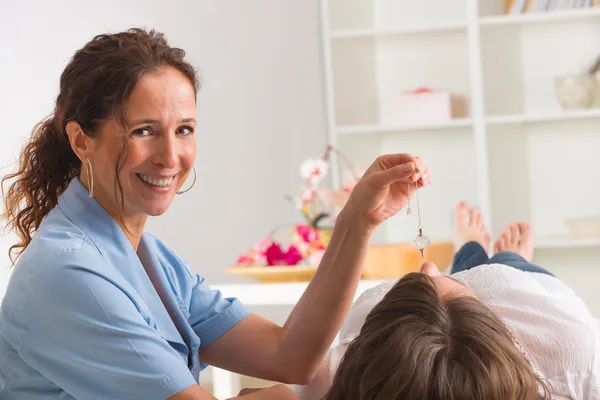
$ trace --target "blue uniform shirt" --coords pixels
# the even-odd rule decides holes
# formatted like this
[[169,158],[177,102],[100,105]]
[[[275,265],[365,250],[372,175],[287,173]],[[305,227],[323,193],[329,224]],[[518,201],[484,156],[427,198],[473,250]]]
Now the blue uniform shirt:
[[183,261],[160,240],[149,234],[143,234],[137,253],[113,219],[95,199],[89,197],[86,189],[76,177],[60,198],[58,205],[46,218],[14,269],[0,312],[0,400],[131,399],[162,400],[199,381],[199,371],[207,366],[199,362],[198,353],[250,313],[237,299],[223,298],[219,291],[209,289],[203,278],[191,272]]

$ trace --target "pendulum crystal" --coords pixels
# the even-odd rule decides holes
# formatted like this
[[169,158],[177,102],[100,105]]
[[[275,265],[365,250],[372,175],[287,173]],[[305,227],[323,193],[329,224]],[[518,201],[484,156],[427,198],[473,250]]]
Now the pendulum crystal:
[[[419,223],[418,228],[418,236],[414,239],[413,243],[420,252],[423,259],[424,256],[424,251],[430,246],[431,242],[427,235],[424,235],[421,220],[421,216],[419,200],[418,193],[418,183],[415,183],[416,189],[416,193],[417,211]],[[410,214],[410,207],[409,212]]]

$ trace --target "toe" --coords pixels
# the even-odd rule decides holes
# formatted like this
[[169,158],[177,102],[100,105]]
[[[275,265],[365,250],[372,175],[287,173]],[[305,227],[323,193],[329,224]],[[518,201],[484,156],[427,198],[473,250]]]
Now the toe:
[[470,213],[469,220],[469,225],[477,227],[480,226],[481,222],[481,215],[478,209],[474,208],[472,208]]
[[495,243],[494,248],[494,253],[498,253],[502,251],[504,249],[505,245],[504,244],[505,236],[504,234],[500,236]]
[[457,205],[455,209],[454,218],[455,216],[455,224],[458,226],[462,226],[466,225],[467,221],[467,217],[469,213],[470,209],[470,208],[469,204],[465,201],[460,201]]
[[526,233],[526,227],[525,223],[520,222],[516,224],[518,229],[518,233],[521,238],[523,239]]
[[533,238],[533,232],[529,223],[525,222],[522,222],[524,223],[519,224],[519,231],[521,236],[521,240],[527,242],[531,241]]
[[520,239],[520,231],[519,224],[515,223],[511,224],[509,229],[510,231],[510,238],[509,243],[513,244],[514,245],[518,244],[518,243]]

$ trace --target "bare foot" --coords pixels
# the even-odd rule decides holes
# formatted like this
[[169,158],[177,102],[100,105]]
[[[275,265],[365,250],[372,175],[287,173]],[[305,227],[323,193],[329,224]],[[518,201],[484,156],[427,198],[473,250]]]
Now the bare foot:
[[462,201],[455,207],[453,230],[453,241],[455,248],[457,251],[465,244],[472,241],[479,243],[486,251],[489,249],[490,241],[490,236],[485,225],[484,220],[479,210],[470,208],[470,207],[466,201]]
[[499,237],[494,246],[494,252],[497,253],[505,251],[517,253],[529,262],[533,261],[534,249],[533,230],[529,224],[525,222],[521,222],[517,223],[513,223],[507,226],[501,236]]

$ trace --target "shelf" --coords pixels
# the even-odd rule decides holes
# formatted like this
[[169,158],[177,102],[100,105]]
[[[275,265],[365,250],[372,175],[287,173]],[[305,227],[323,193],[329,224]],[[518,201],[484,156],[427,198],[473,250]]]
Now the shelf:
[[535,239],[535,249],[547,249],[570,248],[593,247],[598,247],[600,250],[600,237],[596,238],[581,238],[569,236],[549,236],[547,237],[540,237]]
[[465,118],[467,119],[457,119],[445,122],[436,123],[418,124],[399,126],[367,125],[343,126],[339,126],[336,132],[340,135],[376,134],[374,133],[396,133],[416,131],[434,131],[471,127],[473,123],[471,119]]
[[539,12],[530,13],[515,15],[507,15],[487,17],[480,18],[480,26],[506,26],[526,24],[564,22],[589,18],[600,17],[600,7],[591,7],[591,8],[567,10],[562,10]]
[[600,118],[600,108],[593,109],[573,111],[568,111],[545,114],[534,114],[528,115],[522,114],[508,115],[494,116],[486,118],[486,122],[491,125],[511,124],[532,123],[537,123],[561,121],[571,121],[589,119]]
[[450,23],[446,24],[440,24],[408,28],[382,29],[349,30],[334,31],[330,35],[331,39],[346,39],[370,37],[389,36],[400,36],[435,33],[442,33],[466,30],[466,24],[462,23]]

